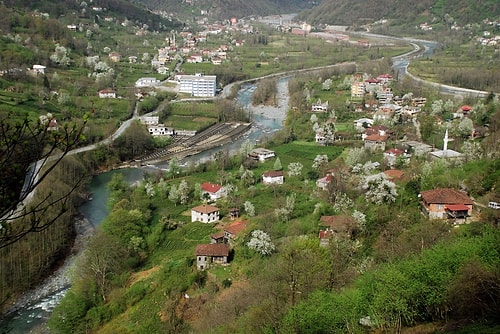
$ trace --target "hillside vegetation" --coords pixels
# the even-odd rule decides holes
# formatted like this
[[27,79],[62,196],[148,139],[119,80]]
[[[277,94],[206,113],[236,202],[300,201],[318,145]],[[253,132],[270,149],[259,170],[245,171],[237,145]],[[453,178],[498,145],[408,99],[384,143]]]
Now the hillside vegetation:
[[354,27],[372,23],[384,19],[389,20],[390,24],[399,27],[412,27],[425,22],[429,23],[444,22],[450,17],[460,25],[473,24],[488,18],[492,20],[498,19],[500,14],[500,4],[494,0],[480,0],[471,2],[466,0],[425,0],[419,1],[397,0],[367,1],[359,0],[350,1],[346,0],[324,0],[315,7],[300,13],[298,18],[314,25],[322,24],[343,25]]

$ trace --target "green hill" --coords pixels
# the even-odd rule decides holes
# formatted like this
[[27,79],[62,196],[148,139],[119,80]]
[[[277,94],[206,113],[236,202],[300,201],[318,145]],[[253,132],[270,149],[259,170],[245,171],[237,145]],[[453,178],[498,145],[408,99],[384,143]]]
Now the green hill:
[[398,0],[366,1],[356,0],[352,1],[342,0],[325,0],[317,6],[309,10],[300,13],[299,18],[312,24],[328,24],[358,26],[384,19],[390,19],[394,25],[413,25],[424,22],[436,22],[452,20],[460,25],[476,23],[488,18],[492,20],[498,19],[500,14],[500,2],[493,0],[480,0],[476,1],[456,0],[426,0],[418,1]]

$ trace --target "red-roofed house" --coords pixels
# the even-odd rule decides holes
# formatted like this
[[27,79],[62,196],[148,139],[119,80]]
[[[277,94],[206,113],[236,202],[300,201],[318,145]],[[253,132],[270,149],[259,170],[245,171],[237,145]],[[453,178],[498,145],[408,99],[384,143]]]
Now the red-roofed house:
[[223,187],[217,184],[215,184],[206,182],[201,184],[202,197],[203,195],[204,197],[206,193],[210,201],[215,201],[225,195]]
[[422,207],[431,219],[440,219],[447,218],[458,219],[456,218],[464,219],[472,214],[473,202],[467,194],[458,190],[450,188],[439,188],[437,189],[423,191],[420,193],[422,201]]
[[367,135],[364,139],[364,146],[366,149],[373,150],[385,150],[386,143],[389,137],[388,135],[384,135],[374,134],[372,135]]
[[404,173],[403,171],[395,169],[390,169],[383,172],[388,178],[389,180],[394,181],[398,181],[403,179]]
[[392,167],[396,163],[396,159],[398,156],[402,156],[404,153],[404,151],[400,149],[396,148],[390,148],[384,152],[384,158],[386,161],[388,165]]
[[325,177],[321,178],[316,181],[316,186],[321,189],[324,190],[326,190],[330,182],[332,181],[333,177],[331,173],[328,173]]
[[233,240],[234,240],[241,234],[243,230],[245,230],[248,224],[248,220],[242,220],[240,221],[236,221],[232,223],[224,229],[224,240],[226,243],[230,243],[232,239]]
[[319,225],[323,230],[332,231],[334,235],[342,236],[350,238],[352,231],[354,227],[355,221],[353,217],[348,215],[334,215],[330,216],[322,216],[320,219]]
[[213,264],[224,264],[228,263],[229,251],[229,245],[222,243],[218,244],[214,243],[215,244],[201,244],[196,247],[195,254],[197,261],[197,270],[203,270],[209,268]]
[[264,184],[283,184],[284,182],[284,172],[282,171],[267,171],[269,172],[265,172],[262,176],[262,179]]
[[219,219],[219,214],[220,212],[218,208],[214,206],[204,204],[193,208],[192,207],[191,212],[192,222],[198,221],[204,223],[208,223],[217,222]]

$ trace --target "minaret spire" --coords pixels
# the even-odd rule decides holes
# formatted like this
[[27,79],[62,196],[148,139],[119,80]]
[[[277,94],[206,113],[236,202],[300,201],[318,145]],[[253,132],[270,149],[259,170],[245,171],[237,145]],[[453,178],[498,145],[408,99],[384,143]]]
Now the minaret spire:
[[449,139],[448,134],[448,126],[446,129],[444,138],[443,143],[443,151],[447,151],[448,147],[448,143]]

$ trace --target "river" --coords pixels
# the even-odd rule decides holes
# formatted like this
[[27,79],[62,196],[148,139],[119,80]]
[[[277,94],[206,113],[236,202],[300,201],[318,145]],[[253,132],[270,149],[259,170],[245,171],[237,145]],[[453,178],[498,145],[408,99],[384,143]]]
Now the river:
[[[0,325],[0,333],[19,334],[31,333],[38,334],[49,333],[47,322],[53,310],[63,297],[70,287],[70,281],[67,274],[74,260],[74,255],[66,260],[65,264],[49,277],[36,289],[27,293],[17,301],[15,306],[16,310],[3,319]],[[251,106],[252,94],[256,87],[252,84],[244,84],[239,92],[237,97],[238,103],[252,114],[253,125],[250,131],[243,137],[222,147],[215,148],[187,158],[183,162],[193,161],[197,163],[205,162],[211,159],[216,152],[222,150],[237,151],[244,141],[248,140],[253,144],[257,144],[263,136],[269,135],[281,128],[288,108],[287,78],[278,79],[278,107],[266,106]],[[107,184],[115,173],[121,173],[130,184],[142,179],[145,173],[164,168],[169,165],[166,163],[160,163],[152,167],[121,169],[100,174],[94,177],[87,187],[88,192],[92,194],[92,200],[85,202],[80,208],[80,212],[87,222],[77,226],[78,238],[76,248],[84,248],[78,245],[79,241],[84,242],[85,237],[91,234],[92,229],[100,225],[108,214],[107,204],[109,193]]]

